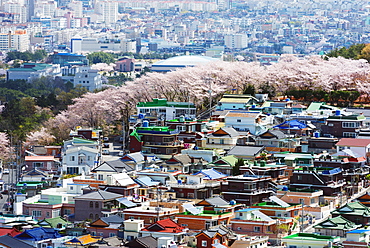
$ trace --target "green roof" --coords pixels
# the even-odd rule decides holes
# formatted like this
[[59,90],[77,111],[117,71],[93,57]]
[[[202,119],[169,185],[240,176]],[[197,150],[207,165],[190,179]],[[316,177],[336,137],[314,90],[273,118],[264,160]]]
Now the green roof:
[[168,102],[167,99],[162,99],[154,98],[152,102],[139,102],[136,107],[173,107],[171,106],[176,107],[186,108],[190,107],[191,108],[195,108],[195,107],[193,103],[185,102]]
[[130,136],[134,136],[137,140],[137,141],[141,142],[141,137],[136,131],[136,129],[135,129],[131,132]]
[[42,70],[48,67],[49,67],[53,66],[49,64],[43,64],[27,63],[22,64],[25,65],[35,65],[34,67],[26,68],[22,67],[16,68],[10,68],[9,71],[37,71]]
[[345,215],[347,214],[352,215],[356,215],[361,216],[370,217],[370,209],[361,203],[359,202],[351,202],[338,209],[333,211],[332,214],[336,214]]
[[[264,207],[262,206],[268,207],[272,207],[285,208],[287,207],[282,207],[282,206],[274,202],[263,202],[255,204],[252,206]],[[293,206],[297,206],[302,204],[292,204],[288,203],[288,205],[291,205],[288,207]]]
[[58,224],[62,224],[63,228],[64,227],[69,223],[71,223],[67,221],[63,218],[59,216],[60,217],[51,218],[47,219],[43,219],[45,220],[39,222],[39,223],[44,221],[48,223],[50,227],[54,228],[58,228]]
[[353,222],[352,222],[341,216],[337,216],[337,217],[325,220],[318,224],[313,227],[315,228],[332,229],[345,230],[347,230],[346,231],[355,229],[361,227],[361,225],[357,225]]
[[[238,160],[238,158],[233,155],[229,155],[229,156],[222,157],[218,159],[215,161],[213,162],[216,162],[220,160],[224,161],[227,164],[232,167],[233,167]],[[212,161],[211,165],[212,164],[215,166],[222,166],[224,165],[214,164]]]
[[140,132],[141,131],[151,131],[168,132],[176,130],[174,129],[170,129],[169,127],[163,126],[152,126],[148,127],[139,127],[135,129]]
[[333,241],[339,237],[333,236],[327,236],[315,234],[307,233],[298,233],[296,234],[290,235],[286,237],[282,238],[285,239],[292,239],[301,240],[305,240],[310,241],[308,240],[317,241]]

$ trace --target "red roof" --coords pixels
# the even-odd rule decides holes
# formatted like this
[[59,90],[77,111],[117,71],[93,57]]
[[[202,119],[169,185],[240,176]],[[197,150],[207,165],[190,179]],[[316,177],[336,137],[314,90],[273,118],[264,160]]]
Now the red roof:
[[167,218],[169,219],[160,220],[148,226],[141,230],[142,231],[154,232],[173,233],[179,233],[183,232],[186,228],[181,226],[175,222],[171,219]]
[[14,228],[5,228],[1,227],[0,230],[0,236],[9,235],[13,237],[21,233],[21,232]]
[[336,146],[340,146],[355,147],[365,147],[370,145],[370,139],[365,139],[347,138],[343,138],[339,140],[340,141],[336,143]]
[[366,158],[364,157],[361,157],[357,158],[345,158],[344,157],[343,162],[362,162],[366,161]]
[[25,156],[25,161],[54,161],[55,157],[54,159],[54,156]]

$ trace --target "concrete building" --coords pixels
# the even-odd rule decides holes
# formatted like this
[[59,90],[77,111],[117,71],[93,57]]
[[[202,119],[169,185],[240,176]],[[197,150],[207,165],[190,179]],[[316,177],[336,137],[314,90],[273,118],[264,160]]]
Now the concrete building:
[[79,85],[85,88],[89,91],[95,91],[93,90],[98,89],[102,88],[102,80],[101,76],[98,72],[98,70],[91,69],[90,67],[80,67],[77,73],[75,74],[73,83],[75,88],[78,84]]
[[96,3],[95,8],[96,13],[101,14],[103,23],[108,24],[113,24],[117,22],[118,18],[118,3],[113,1],[102,1]]
[[238,49],[242,49],[247,47],[248,45],[247,35],[245,34],[228,34],[224,36],[225,47],[226,46],[227,48]]
[[60,66],[58,65],[42,64],[34,63],[23,63],[20,68],[10,68],[7,72],[7,80],[18,80],[18,79],[22,80],[31,81],[31,80],[43,77],[52,76],[50,77],[62,76],[60,68]]
[[17,30],[15,31],[10,31],[7,33],[0,33],[0,51],[14,51],[14,50],[23,52],[29,49],[29,43],[30,45],[29,36],[26,30]]

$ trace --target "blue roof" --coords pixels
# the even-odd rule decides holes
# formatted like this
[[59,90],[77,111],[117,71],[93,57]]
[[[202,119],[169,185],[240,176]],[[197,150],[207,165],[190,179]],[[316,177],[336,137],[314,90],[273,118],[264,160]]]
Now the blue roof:
[[48,228],[40,227],[41,228],[36,228],[28,230],[26,230],[20,234],[19,234],[14,237],[20,240],[38,241],[48,239],[53,239],[62,237],[58,232],[58,231],[52,228]]
[[302,129],[307,128],[307,125],[303,123],[296,120],[289,120],[291,121],[286,121],[280,124],[273,127],[273,128],[286,129],[294,130],[298,130]]
[[161,182],[155,181],[154,181],[148,176],[144,176],[140,177],[136,179],[134,179],[136,182],[142,186],[147,187],[156,186]]
[[358,234],[367,233],[365,232],[370,232],[370,230],[364,229],[356,229],[358,230],[353,230],[346,233]]
[[341,168],[335,168],[335,169],[323,171],[322,174],[330,175],[340,173],[342,171]]
[[118,198],[117,201],[129,208],[130,207],[134,207],[138,206],[134,203],[130,201],[126,198],[122,197],[124,198]]
[[210,179],[218,179],[226,177],[227,175],[224,174],[212,168],[213,169],[208,169],[199,171],[198,173],[194,174],[195,175],[201,174],[204,175],[205,178]]

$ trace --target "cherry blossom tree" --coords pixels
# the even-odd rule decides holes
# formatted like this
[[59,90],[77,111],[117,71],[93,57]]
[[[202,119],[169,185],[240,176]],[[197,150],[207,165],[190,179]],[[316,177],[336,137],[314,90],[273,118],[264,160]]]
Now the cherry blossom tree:
[[36,145],[49,145],[55,141],[56,139],[57,138],[53,135],[51,135],[45,127],[42,127],[40,130],[32,132],[29,134],[27,136],[25,144],[24,144],[26,148]]

